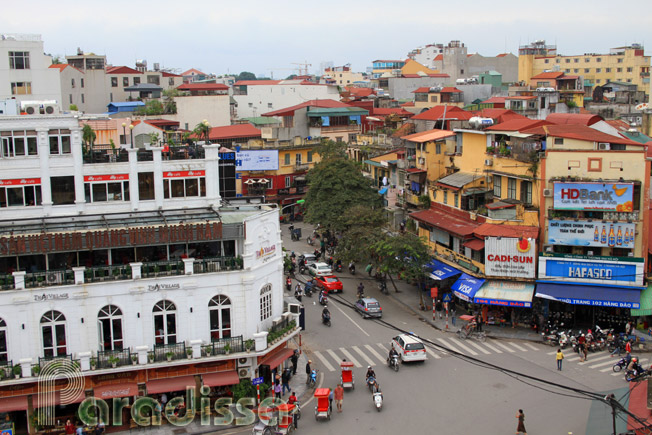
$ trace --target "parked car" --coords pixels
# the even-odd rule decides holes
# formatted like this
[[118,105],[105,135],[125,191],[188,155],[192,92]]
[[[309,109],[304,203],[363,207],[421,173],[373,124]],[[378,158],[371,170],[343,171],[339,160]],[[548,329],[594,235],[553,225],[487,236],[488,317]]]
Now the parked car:
[[297,260],[298,262],[302,259],[304,260],[306,268],[310,265],[315,263],[317,261],[315,256],[311,253],[304,253],[299,256]]
[[332,269],[327,263],[319,262],[311,264],[307,267],[309,274],[313,276],[319,276],[332,275]]
[[367,298],[360,298],[355,304],[356,310],[365,318],[373,317],[376,318],[382,318],[382,309],[379,302],[374,298]]
[[320,289],[325,289],[329,292],[343,292],[343,285],[341,281],[334,275],[323,275],[321,276],[316,276],[313,281]]
[[426,349],[422,342],[412,335],[410,334],[401,334],[395,337],[389,345],[397,351],[402,362],[423,361],[427,359]]

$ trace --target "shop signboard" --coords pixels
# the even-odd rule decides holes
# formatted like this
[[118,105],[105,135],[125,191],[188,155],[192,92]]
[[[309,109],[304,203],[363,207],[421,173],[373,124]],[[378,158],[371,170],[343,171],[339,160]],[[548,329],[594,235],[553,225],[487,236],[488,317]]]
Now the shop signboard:
[[637,287],[643,286],[644,270],[644,259],[632,257],[604,257],[564,254],[542,253],[539,258],[539,279],[548,279],[558,281],[563,281]]
[[554,245],[584,246],[589,247],[615,247],[629,249],[634,249],[635,245],[635,223],[605,223],[598,221],[550,220],[548,226],[548,243]]
[[278,150],[242,150],[236,153],[236,171],[254,171],[275,170],[279,170]]
[[534,239],[501,237],[487,237],[485,240],[485,276],[506,277],[535,278],[536,251]]
[[553,207],[556,210],[595,210],[625,212],[633,212],[633,195],[634,187],[633,183],[604,183],[600,182],[590,183],[567,183],[559,182],[554,184]]

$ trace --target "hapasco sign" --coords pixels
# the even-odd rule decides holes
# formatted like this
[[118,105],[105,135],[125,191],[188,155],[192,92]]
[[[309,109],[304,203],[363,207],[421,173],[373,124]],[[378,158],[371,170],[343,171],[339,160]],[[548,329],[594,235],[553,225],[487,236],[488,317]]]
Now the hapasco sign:
[[604,183],[600,182],[592,183],[568,183],[558,182],[554,184],[553,206],[555,210],[601,210],[606,211],[629,212],[633,212],[633,195],[634,187],[633,183]]
[[536,251],[534,239],[500,237],[487,237],[485,240],[485,276],[506,277],[535,278]]
[[183,243],[222,239],[222,224],[218,222],[201,224],[184,224],[169,226],[132,228],[96,231],[57,233],[44,233],[28,235],[8,236],[0,237],[0,255],[11,255],[36,254],[52,252],[103,249],[172,243]]
[[591,222],[587,221],[562,220],[550,220],[548,226],[548,242],[553,245],[559,245],[601,247],[616,247],[630,249],[634,249],[635,245],[635,223],[603,223],[600,221]]
[[644,268],[644,259],[632,257],[600,257],[565,254],[542,253],[539,258],[539,279],[549,279],[557,281],[564,281],[590,283],[638,287],[643,286]]

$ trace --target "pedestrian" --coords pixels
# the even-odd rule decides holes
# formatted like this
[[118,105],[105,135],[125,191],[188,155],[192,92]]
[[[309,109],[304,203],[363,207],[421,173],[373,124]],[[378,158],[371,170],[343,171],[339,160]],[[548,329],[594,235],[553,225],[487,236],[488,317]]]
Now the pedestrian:
[[73,425],[70,419],[69,418],[66,422],[65,427],[65,434],[68,435],[74,435],[76,431],[76,429],[74,425]]
[[560,372],[562,369],[562,362],[564,358],[564,355],[561,349],[558,349],[557,353],[556,354],[557,368]]
[[329,394],[329,408],[332,413],[332,403],[334,399],[334,390],[331,390]]
[[582,346],[583,358],[581,361],[588,361],[588,343],[585,342]]
[[291,371],[289,368],[285,368],[283,372],[281,377],[282,383],[282,392],[283,396],[285,393],[286,388],[289,393],[291,390],[289,386],[289,382],[291,375]]
[[290,359],[292,364],[292,374],[296,376],[298,361],[299,357],[299,353],[298,350],[295,349],[293,354]]
[[371,263],[370,263],[366,266],[365,270],[368,274],[369,277],[371,277],[373,267]]
[[627,354],[631,353],[631,340],[627,340],[625,347],[625,350]]
[[455,326],[456,324],[456,307],[454,299],[452,299],[450,303],[449,301],[449,309],[451,317],[452,325]]
[[518,414],[517,413],[516,417],[518,420],[518,424],[516,432],[516,435],[523,434],[523,435],[527,435],[527,433],[524,424],[524,413],[522,409],[519,409]]
[[476,329],[478,332],[482,332],[483,319],[481,311],[480,313],[479,311],[476,317],[477,321],[476,319],[477,324],[476,325]]
[[334,397],[336,404],[337,408],[337,412],[342,412],[342,405],[344,390],[341,383],[340,384],[339,383],[334,391]]
[[282,387],[281,383],[277,382],[274,387],[275,398],[280,399],[282,398]]
[[440,319],[442,319],[442,304],[441,300],[437,299],[435,306],[436,311],[438,314]]
[[516,318],[517,318],[516,314],[516,310],[513,308],[512,307],[511,314],[511,320],[512,328],[515,328],[517,324],[517,322]]
[[309,384],[312,370],[311,365],[312,361],[310,360],[309,359],[306,365],[306,373],[307,375],[306,380],[306,384]]
[[628,321],[625,326],[625,332],[628,337],[628,338],[632,331],[632,326],[631,321]]

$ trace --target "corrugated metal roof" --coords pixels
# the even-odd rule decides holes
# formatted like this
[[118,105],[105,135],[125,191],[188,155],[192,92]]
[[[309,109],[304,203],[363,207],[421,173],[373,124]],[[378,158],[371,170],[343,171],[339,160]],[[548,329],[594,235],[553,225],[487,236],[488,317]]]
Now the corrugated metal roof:
[[401,139],[407,140],[413,142],[422,143],[441,139],[452,136],[455,136],[455,133],[447,130],[434,129],[401,137]]
[[346,116],[367,115],[369,112],[366,110],[356,107],[347,107],[325,108],[313,108],[311,107],[307,113],[308,117],[333,116]]
[[445,184],[453,187],[460,188],[478,179],[483,178],[473,173],[459,172],[455,173],[437,180],[437,183],[441,184]]

